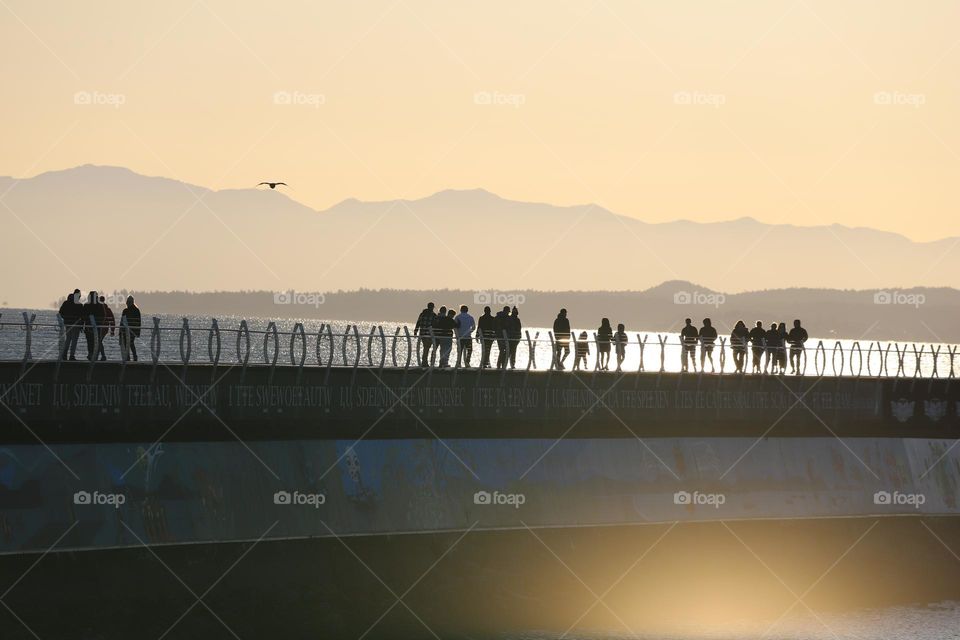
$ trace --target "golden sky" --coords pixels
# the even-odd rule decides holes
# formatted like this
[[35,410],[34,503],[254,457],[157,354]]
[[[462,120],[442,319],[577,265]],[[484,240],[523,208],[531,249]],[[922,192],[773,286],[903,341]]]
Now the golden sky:
[[269,179],[290,182],[290,196],[319,210],[350,196],[366,200],[421,197],[445,188],[483,187],[508,198],[566,204],[590,202],[651,222],[685,219],[712,221],[751,216],[764,221],[877,227],[923,240],[960,235],[957,177],[960,166],[960,2],[794,1],[723,2],[551,1],[433,2],[398,0],[353,2],[206,0],[155,3],[1,0],[0,5],[0,65],[6,86],[0,109],[4,124],[0,174],[21,177],[86,163],[119,165],[215,188],[244,188]]

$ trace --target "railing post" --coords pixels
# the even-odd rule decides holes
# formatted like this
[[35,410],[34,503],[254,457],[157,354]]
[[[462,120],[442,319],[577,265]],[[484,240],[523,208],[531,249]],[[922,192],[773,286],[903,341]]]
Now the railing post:
[[397,344],[398,338],[401,328],[399,325],[395,330],[393,337],[391,349],[391,358],[393,367],[397,367]]
[[[659,371],[662,373],[665,372],[665,354],[666,338],[658,333],[657,336],[660,346],[660,367]],[[681,359],[685,358],[682,349],[683,349],[683,346],[681,343]]]
[[551,356],[551,361],[550,370],[558,370],[559,358],[558,350],[555,342],[554,335],[552,331],[548,331],[548,336],[550,344]]
[[357,325],[353,325],[353,330],[356,343],[356,349],[354,366],[355,370],[359,364],[361,356],[361,345],[360,336],[358,330]]
[[372,354],[372,343],[375,333],[375,327],[371,326],[370,332],[368,336],[367,345],[367,356],[368,366],[372,368],[373,367]]
[[[270,321],[264,334],[264,341],[263,352],[264,364],[268,364],[271,366],[271,370],[275,368],[279,354],[279,333],[275,322]],[[274,350],[272,359],[268,359],[268,349],[269,339],[273,337]]]
[[[237,357],[238,361],[242,366],[244,370],[247,367],[250,355],[250,334],[246,319],[241,319],[237,335],[236,346]],[[244,349],[241,353],[241,341],[244,341]]]
[[343,341],[341,347],[341,351],[343,363],[344,366],[348,366],[347,349],[347,342],[349,334],[350,325],[346,325],[343,336]]
[[639,360],[638,372],[642,372],[645,371],[644,362],[644,356],[645,346],[648,336],[644,335],[641,340],[641,334],[637,332],[637,336],[639,347]]
[[822,340],[819,340],[815,352],[815,369],[818,377],[822,377],[825,372],[826,360],[825,348]]
[[718,359],[720,364],[720,370],[719,372],[721,376],[724,374],[724,370],[726,359],[726,337],[720,337],[720,345],[721,347]]
[[[296,366],[302,370],[305,362],[307,349],[307,342],[303,325],[302,323],[296,322],[290,335],[290,355],[291,365]],[[299,336],[302,347],[299,362],[296,359],[294,355],[296,341]]]
[[[849,367],[851,375],[855,375],[857,377],[861,377],[863,366],[863,356],[859,341],[855,341],[851,347],[851,352],[849,362]],[[855,349],[858,355],[858,369],[856,375],[853,371],[853,353]]]
[[868,347],[867,360],[866,360],[868,375],[868,377],[873,377],[872,370],[872,355],[874,344],[872,340]]
[[577,352],[577,341],[575,333],[572,329],[571,331],[570,338],[570,343],[574,358],[572,368],[571,366],[571,371],[575,370],[579,364]]
[[316,350],[316,358],[318,366],[323,366],[323,363],[321,350],[321,346],[325,324],[321,323],[317,334],[315,350]]
[[161,334],[160,321],[158,317],[152,317],[153,322],[150,341],[151,355],[152,363],[155,368],[158,363],[161,352]]
[[930,377],[933,378],[939,378],[938,367],[938,363],[939,355],[941,348],[940,346],[937,346],[936,351],[931,343],[930,350],[933,355],[932,362],[932,369]]
[[[192,347],[192,337],[188,322],[188,318],[184,317],[182,320],[182,324],[179,339],[179,348],[181,360],[185,366],[189,363]],[[186,350],[184,347],[184,343],[186,343]]]
[[328,324],[327,327],[327,333],[330,346],[330,356],[328,359],[327,364],[328,376],[333,364],[335,353],[335,343],[334,336],[332,330],[332,325]]
[[[217,367],[220,359],[222,346],[220,331],[217,318],[213,318],[211,321],[211,326],[208,335],[208,356],[210,361],[214,367]],[[214,344],[216,348],[214,350]]]
[[385,364],[386,354],[387,348],[385,334],[382,325],[377,325],[377,327],[381,343],[381,348],[380,369],[381,373]]
[[531,339],[529,330],[525,330],[524,329],[528,348],[528,360],[526,368],[528,372],[531,368],[536,369],[535,356],[535,339],[539,337],[539,332],[536,333],[536,337],[533,341]]
[[35,314],[28,315],[26,311],[22,312],[24,325],[26,333],[25,338],[25,347],[23,361],[24,363],[32,360],[32,342],[33,324],[37,315]]
[[595,345],[595,360],[594,371],[599,370],[600,366],[600,357],[598,336],[597,332],[593,332],[593,337]]
[[406,352],[406,356],[404,368],[405,372],[409,368],[412,352],[412,341],[408,326],[404,325],[403,328],[404,333],[407,347]]

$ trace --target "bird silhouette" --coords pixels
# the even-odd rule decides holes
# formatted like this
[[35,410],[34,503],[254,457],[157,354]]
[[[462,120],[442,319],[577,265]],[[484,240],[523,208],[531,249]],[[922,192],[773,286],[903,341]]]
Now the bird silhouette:
[[288,186],[286,183],[282,182],[262,182],[257,185],[258,186],[267,185],[271,189],[275,189],[278,185],[287,186]]

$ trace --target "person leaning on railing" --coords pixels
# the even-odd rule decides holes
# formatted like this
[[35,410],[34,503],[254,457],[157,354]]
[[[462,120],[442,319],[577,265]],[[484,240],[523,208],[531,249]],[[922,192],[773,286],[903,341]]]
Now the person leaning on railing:
[[508,346],[509,364],[510,368],[515,370],[517,349],[521,339],[522,333],[522,324],[519,315],[518,307],[514,306],[511,311],[510,315],[505,319],[505,324],[509,342]]
[[76,360],[75,354],[83,324],[82,312],[83,306],[80,302],[80,289],[75,289],[73,293],[68,295],[59,308],[59,314],[64,324],[65,340],[63,350],[60,356],[61,360]]
[[467,305],[460,305],[460,312],[455,318],[457,330],[456,333],[458,340],[457,366],[461,365],[467,368],[471,367],[472,349],[472,333],[476,326],[474,318],[469,314]]
[[127,297],[126,301],[126,305],[121,314],[121,325],[119,339],[121,346],[121,353],[124,360],[129,360],[132,355],[133,361],[137,361],[138,357],[136,349],[136,339],[140,337],[141,333],[141,314],[140,309],[136,306],[133,295]]
[[764,350],[765,352],[766,333],[763,328],[763,322],[758,320],[754,328],[748,333],[748,339],[752,346],[752,372],[758,374],[762,372],[763,364],[762,365]]
[[743,373],[745,364],[747,344],[749,339],[749,333],[743,320],[738,320],[730,336],[730,341],[736,373]]
[[804,349],[804,345],[808,338],[808,334],[805,328],[802,327],[800,319],[794,319],[793,326],[786,339],[790,345],[789,357],[792,374],[799,374],[800,370],[800,359]]
[[496,323],[495,319],[491,314],[491,310],[489,306],[485,306],[484,311],[477,322],[477,340],[481,342],[481,368],[490,368],[490,357],[493,341],[496,335]]
[[564,360],[570,353],[569,343],[571,335],[570,323],[568,318],[566,309],[561,309],[553,325],[553,330],[555,343],[554,364],[557,370],[564,370]]
[[429,366],[429,361],[433,326],[436,315],[434,312],[434,302],[429,302],[426,308],[421,311],[418,317],[415,325],[413,334],[420,337],[421,351],[419,359],[421,367],[425,367]]

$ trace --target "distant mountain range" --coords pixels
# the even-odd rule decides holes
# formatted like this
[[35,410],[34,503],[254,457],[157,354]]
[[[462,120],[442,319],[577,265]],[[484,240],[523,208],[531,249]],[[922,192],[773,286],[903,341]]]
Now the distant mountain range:
[[[788,324],[799,317],[812,335],[822,338],[845,338],[867,340],[892,339],[922,342],[960,342],[960,290],[945,288],[930,289],[849,291],[822,289],[785,289],[729,294],[716,292],[686,281],[672,281],[644,291],[585,292],[581,291],[548,292],[531,290],[509,292],[454,290],[365,290],[331,293],[252,291],[195,293],[183,292],[137,292],[137,300],[145,315],[157,314],[256,317],[278,319],[380,321],[388,323],[413,323],[427,301],[449,306],[467,304],[476,316],[486,304],[496,309],[516,303],[525,326],[550,327],[560,307],[567,308],[574,328],[595,329],[606,316],[615,324],[623,322],[629,330],[677,331],[687,316],[699,323],[709,316],[721,332],[728,332],[739,318],[748,323],[782,321]],[[110,301],[120,305],[126,294],[120,291]]]
[[123,168],[88,165],[20,180],[0,177],[0,215],[4,219],[0,241],[0,266],[4,273],[0,304],[41,307],[73,288],[212,291],[219,290],[326,291],[367,287],[430,290],[446,287],[470,291],[558,290],[639,291],[669,280],[693,281],[715,291],[736,292],[803,287],[842,289],[892,289],[919,286],[960,288],[960,237],[919,244],[895,233],[839,226],[768,225],[749,218],[706,224],[682,221],[653,225],[591,205],[566,207],[506,200],[484,190],[443,191],[422,199],[381,202],[344,201],[324,211],[314,211],[278,191],[250,189],[215,191],[165,178],[143,176]]

